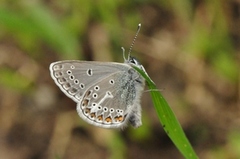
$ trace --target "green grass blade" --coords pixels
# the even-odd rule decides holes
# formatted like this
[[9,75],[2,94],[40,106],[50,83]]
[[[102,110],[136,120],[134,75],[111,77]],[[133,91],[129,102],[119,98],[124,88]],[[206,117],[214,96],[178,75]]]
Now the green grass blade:
[[146,81],[148,86],[153,100],[154,106],[160,121],[165,131],[175,145],[185,158],[190,159],[197,159],[198,157],[193,149],[184,132],[182,128],[172,110],[164,98],[161,94],[157,89],[156,85],[154,83],[146,73],[137,67],[132,66],[146,79]]

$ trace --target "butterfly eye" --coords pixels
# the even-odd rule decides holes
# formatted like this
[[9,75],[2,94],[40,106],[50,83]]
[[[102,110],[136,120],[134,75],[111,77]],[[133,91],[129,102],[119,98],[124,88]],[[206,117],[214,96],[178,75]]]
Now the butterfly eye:
[[135,58],[131,57],[129,60],[130,63],[136,65],[140,65],[140,64]]

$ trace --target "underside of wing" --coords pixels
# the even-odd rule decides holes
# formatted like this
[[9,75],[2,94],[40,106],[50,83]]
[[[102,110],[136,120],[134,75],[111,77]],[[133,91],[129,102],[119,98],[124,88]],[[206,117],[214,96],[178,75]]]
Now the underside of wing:
[[84,120],[93,125],[102,127],[107,128],[121,128],[125,126],[129,121],[131,117],[130,123],[135,127],[141,126],[141,118],[139,118],[141,114],[140,101],[138,97],[139,92],[135,91],[142,91],[143,87],[140,89],[135,88],[134,80],[131,79],[132,76],[127,69],[126,71],[121,71],[113,73],[107,76],[100,81],[96,83],[89,87],[83,95],[82,101],[77,104],[77,109],[78,113]]
[[84,93],[91,85],[100,81],[105,78],[105,77],[117,72],[120,72],[129,67],[131,67],[129,65],[125,64],[110,62],[103,62],[75,61],[60,61],[51,64],[49,69],[50,69],[51,76],[54,80],[55,82],[58,86],[65,94],[76,102],[78,102],[81,100]]

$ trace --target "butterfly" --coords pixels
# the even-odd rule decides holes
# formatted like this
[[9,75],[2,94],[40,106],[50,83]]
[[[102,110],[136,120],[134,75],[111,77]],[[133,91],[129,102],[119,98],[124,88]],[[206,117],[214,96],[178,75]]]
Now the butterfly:
[[[124,56],[124,63],[108,62],[86,61],[68,60],[51,63],[49,68],[51,77],[64,94],[77,103],[77,107],[76,107],[78,114],[83,120],[92,125],[104,128],[123,128],[129,123],[136,128],[142,125],[141,116],[141,110],[140,99],[145,86],[145,79],[132,67],[137,67],[146,73],[144,67],[134,58],[130,56],[130,50],[127,60]],[[138,31],[134,39],[135,40],[139,30]],[[123,53],[124,55],[124,48]]]

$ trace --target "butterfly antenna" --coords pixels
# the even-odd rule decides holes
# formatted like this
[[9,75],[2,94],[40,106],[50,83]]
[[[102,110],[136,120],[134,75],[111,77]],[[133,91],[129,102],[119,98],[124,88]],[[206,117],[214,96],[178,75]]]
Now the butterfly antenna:
[[137,32],[130,47],[128,54],[128,59],[130,59],[130,54],[132,50],[132,49],[137,37],[141,27],[141,24],[139,22]]

